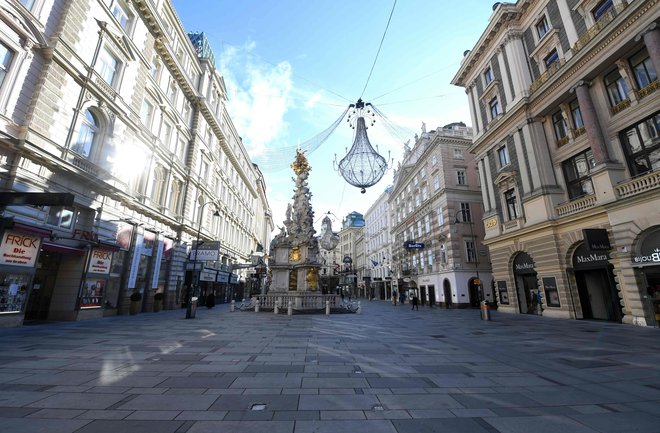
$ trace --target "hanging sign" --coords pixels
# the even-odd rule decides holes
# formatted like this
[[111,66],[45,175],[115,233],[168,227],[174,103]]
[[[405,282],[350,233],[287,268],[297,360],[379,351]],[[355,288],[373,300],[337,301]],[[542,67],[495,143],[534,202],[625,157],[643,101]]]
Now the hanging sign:
[[34,267],[41,245],[41,237],[33,235],[24,234],[14,231],[8,230],[4,232],[0,246],[0,264],[25,267]]

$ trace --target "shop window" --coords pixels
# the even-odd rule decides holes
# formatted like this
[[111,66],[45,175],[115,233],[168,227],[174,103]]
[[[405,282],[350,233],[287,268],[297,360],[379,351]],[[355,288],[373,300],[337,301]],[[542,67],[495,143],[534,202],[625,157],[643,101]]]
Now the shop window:
[[21,273],[19,274],[0,272],[0,313],[21,312],[27,299],[28,290],[27,289],[31,275],[27,273]]
[[618,69],[614,70],[605,76],[604,81],[611,106],[615,106],[628,98],[628,91],[629,93],[628,85],[620,74]]
[[510,189],[503,193],[506,206],[507,216],[506,214],[508,220],[514,220],[518,218],[517,211],[517,198],[515,189]]
[[569,197],[572,200],[594,193],[593,185],[590,176],[591,171],[596,165],[592,152],[590,149],[577,155],[562,163],[565,180]]
[[620,133],[620,137],[630,172],[633,177],[643,174],[647,172],[660,169],[660,113],[656,113],[655,115],[643,121]]
[[50,207],[49,212],[46,223],[51,226],[53,226],[65,229],[71,229],[73,226],[75,212],[74,208],[68,207]]
[[644,48],[630,58],[630,64],[633,70],[638,89],[642,89],[658,78],[646,48]]
[[76,138],[71,147],[72,151],[79,154],[85,158],[89,158],[91,154],[93,147],[98,139],[99,133],[99,123],[95,115],[90,110],[86,110],[80,121]]
[[7,46],[0,42],[0,87],[1,87],[7,74],[11,64],[14,56],[14,52],[7,47]]

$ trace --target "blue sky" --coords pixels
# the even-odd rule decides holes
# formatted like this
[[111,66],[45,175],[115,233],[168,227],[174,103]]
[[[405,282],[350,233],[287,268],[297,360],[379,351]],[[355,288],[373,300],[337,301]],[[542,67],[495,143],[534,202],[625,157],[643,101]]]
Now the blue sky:
[[[267,182],[267,192],[276,225],[281,225],[286,207],[293,194],[292,170],[288,167],[295,157],[292,147],[315,136],[330,126],[348,106],[361,96],[365,102],[372,102],[403,133],[394,138],[379,121],[367,130],[370,140],[386,158],[390,153],[395,165],[401,160],[404,142],[420,132],[423,121],[429,130],[456,121],[471,124],[465,90],[450,85],[450,80],[458,69],[465,50],[472,48],[487,25],[493,2],[470,0],[457,1],[435,0],[398,0],[372,75],[368,78],[394,3],[389,0],[282,0],[276,1],[172,0],[186,31],[204,31],[212,44],[220,72],[225,78],[228,94],[228,110],[253,160],[261,165]],[[352,211],[364,213],[392,181],[392,170],[388,171],[380,182],[363,193],[347,184],[333,168],[332,162],[343,157],[352,144],[354,131],[344,121],[324,144],[308,156],[311,165],[310,186],[318,232],[321,217],[328,211],[340,218],[333,221],[333,229],[339,230],[340,219]]]

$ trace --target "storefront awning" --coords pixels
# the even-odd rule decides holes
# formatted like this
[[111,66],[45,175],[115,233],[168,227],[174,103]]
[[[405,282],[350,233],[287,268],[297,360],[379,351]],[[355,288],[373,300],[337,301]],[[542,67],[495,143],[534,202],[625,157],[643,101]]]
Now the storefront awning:
[[86,250],[82,248],[78,248],[56,243],[47,241],[43,241],[42,244],[41,249],[45,251],[53,252],[57,252],[63,254],[69,255],[82,256],[86,254]]

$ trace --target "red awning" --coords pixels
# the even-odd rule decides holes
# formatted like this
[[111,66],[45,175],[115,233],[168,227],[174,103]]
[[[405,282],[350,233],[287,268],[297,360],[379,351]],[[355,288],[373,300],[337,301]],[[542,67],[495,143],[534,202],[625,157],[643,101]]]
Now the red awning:
[[36,227],[25,223],[14,221],[13,224],[12,229],[23,233],[37,235],[43,237],[50,237],[52,233],[51,230],[45,229],[40,227]]
[[73,247],[65,245],[47,241],[43,241],[42,244],[41,249],[45,251],[56,252],[68,255],[72,255],[81,256],[85,255],[87,250],[82,248]]

